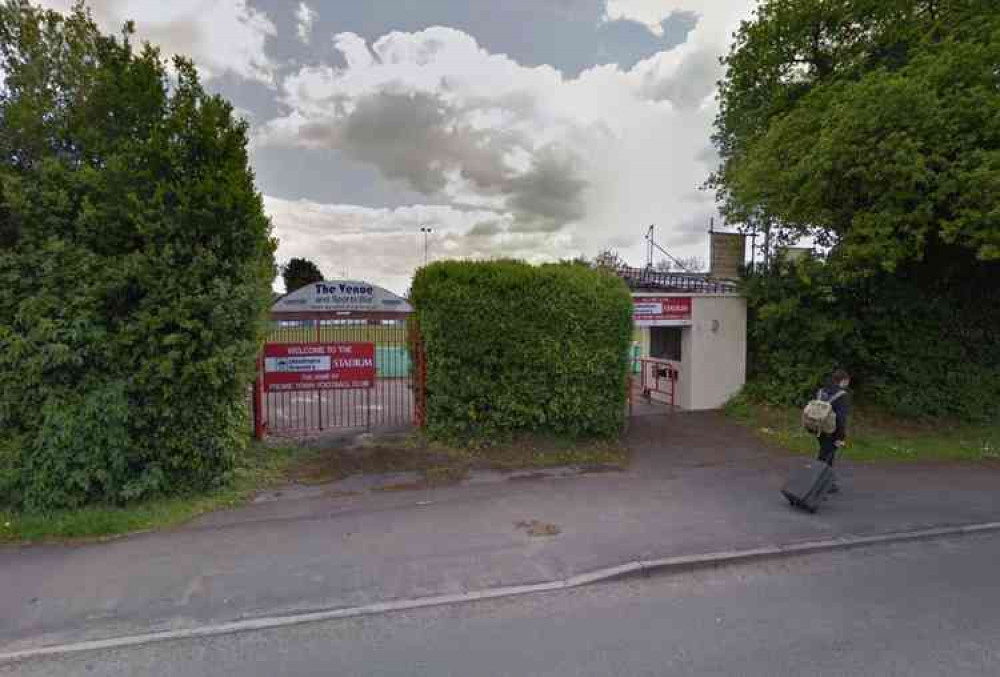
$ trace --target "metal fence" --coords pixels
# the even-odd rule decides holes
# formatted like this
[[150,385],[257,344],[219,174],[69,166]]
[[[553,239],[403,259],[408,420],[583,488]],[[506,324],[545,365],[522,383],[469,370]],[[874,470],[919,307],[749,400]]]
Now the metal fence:
[[313,434],[334,429],[383,429],[404,427],[413,423],[414,409],[412,363],[407,342],[407,328],[403,320],[341,320],[323,321],[308,320],[296,322],[274,322],[267,343],[372,343],[375,347],[376,378],[371,388],[285,391],[267,392],[258,384],[258,403],[255,416],[263,425],[257,426],[258,434],[289,435]]

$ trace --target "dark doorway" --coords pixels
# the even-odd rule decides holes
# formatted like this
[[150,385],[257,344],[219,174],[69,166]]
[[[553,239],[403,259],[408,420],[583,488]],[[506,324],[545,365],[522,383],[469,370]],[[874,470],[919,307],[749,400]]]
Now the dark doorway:
[[650,327],[650,358],[680,362],[682,358],[682,327]]

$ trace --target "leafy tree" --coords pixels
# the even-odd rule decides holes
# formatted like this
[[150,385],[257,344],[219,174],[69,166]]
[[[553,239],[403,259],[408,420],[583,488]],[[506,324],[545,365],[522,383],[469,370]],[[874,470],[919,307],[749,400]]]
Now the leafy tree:
[[692,257],[680,258],[675,261],[670,259],[661,259],[654,264],[654,269],[659,272],[669,273],[670,272],[703,272],[707,267],[703,259],[693,255]]
[[612,249],[606,249],[599,252],[594,261],[594,265],[600,268],[612,269],[616,269],[627,266],[627,262],[620,256],[616,250]]
[[744,23],[725,62],[715,140],[722,164],[711,180],[732,222],[768,222],[791,238],[808,235],[837,248],[842,271],[866,273],[896,269],[906,262],[945,258],[961,266],[971,259],[1000,261],[1000,104],[997,65],[1000,61],[1000,7],[995,0],[764,0],[753,20]]
[[290,293],[310,284],[323,281],[325,278],[316,264],[308,259],[302,258],[292,258],[282,268],[282,275],[285,285],[286,293]]
[[914,285],[915,277],[927,274],[922,265],[908,264],[892,273],[881,272],[862,277],[844,277],[834,266],[814,257],[793,261],[779,254],[771,266],[743,281],[748,303],[749,357],[747,395],[770,404],[801,405],[835,366],[847,366],[864,401],[886,412],[908,418],[919,417],[989,421],[1000,415],[1000,306],[1000,295],[990,292],[996,278],[993,265],[973,261],[957,278],[940,270]]
[[844,363],[857,375],[861,398],[897,414],[985,419],[1000,413],[1000,351],[996,350],[996,327],[1000,326],[1000,299],[995,282],[1000,272],[1000,5],[995,0],[763,0],[753,20],[743,23],[727,58],[714,139],[722,162],[711,179],[729,220],[763,234],[769,253],[809,235],[826,258],[790,266],[780,259],[751,276],[746,285],[750,313],[751,393],[772,401],[794,402],[817,385],[816,375]]
[[24,0],[0,1],[0,212],[0,501],[30,509],[73,506],[92,501],[121,502],[149,495],[207,487],[223,481],[247,439],[246,398],[260,344],[274,269],[271,231],[248,165],[247,128],[224,99],[206,94],[191,61],[175,58],[171,73],[154,47],[133,48],[131,24],[117,37],[103,35],[80,3],[66,16],[32,7]]

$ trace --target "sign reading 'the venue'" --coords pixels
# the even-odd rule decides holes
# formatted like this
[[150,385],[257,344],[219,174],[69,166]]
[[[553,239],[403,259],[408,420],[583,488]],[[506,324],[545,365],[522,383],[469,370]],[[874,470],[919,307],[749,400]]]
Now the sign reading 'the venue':
[[692,299],[688,297],[633,297],[633,317],[635,325],[640,327],[661,326],[681,326],[691,324],[692,314]]
[[264,346],[264,386],[267,391],[369,388],[373,386],[376,375],[374,343],[291,343],[285,344],[269,343]]
[[335,280],[310,284],[277,300],[272,307],[272,312],[279,313],[337,311],[352,312],[408,313],[413,310],[406,300],[385,289],[365,282],[355,281],[339,281]]

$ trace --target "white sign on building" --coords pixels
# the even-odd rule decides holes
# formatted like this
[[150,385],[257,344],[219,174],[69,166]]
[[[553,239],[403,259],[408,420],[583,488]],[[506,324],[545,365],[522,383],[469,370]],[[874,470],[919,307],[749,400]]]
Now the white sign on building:
[[338,311],[349,312],[390,312],[407,313],[412,312],[412,308],[406,300],[387,290],[366,282],[346,280],[332,280],[310,284],[277,300],[272,307],[272,312],[277,313]]

